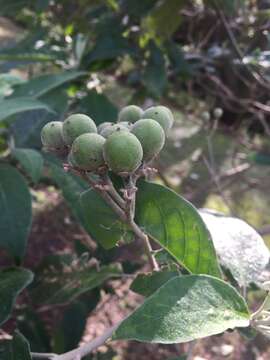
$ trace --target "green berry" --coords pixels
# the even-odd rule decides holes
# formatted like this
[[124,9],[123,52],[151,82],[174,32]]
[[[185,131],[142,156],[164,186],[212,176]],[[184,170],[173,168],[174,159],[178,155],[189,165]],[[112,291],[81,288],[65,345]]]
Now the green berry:
[[77,165],[74,159],[74,157],[71,151],[68,155],[68,156],[67,160],[69,165],[75,167],[77,167]]
[[142,146],[143,150],[143,159],[147,161],[152,159],[154,157],[160,152],[164,145],[165,141],[165,134],[163,129],[157,121],[150,119],[141,119],[135,123],[131,131],[139,140]]
[[82,114],[73,114],[66,119],[63,124],[63,138],[67,145],[72,145],[73,141],[79,136],[85,133],[97,133],[97,128],[95,123],[91,118],[86,115]]
[[131,173],[136,170],[139,166],[142,160],[143,156],[143,151],[142,146],[140,142],[136,136],[126,131],[120,131],[118,132],[114,132],[106,141],[104,148],[104,157],[107,164],[112,171],[118,174],[125,173]]
[[129,130],[126,125],[124,125],[121,123],[116,123],[118,124],[109,125],[102,130],[100,134],[104,137],[107,138],[112,134],[117,131],[129,131]]
[[215,108],[213,112],[214,117],[217,119],[221,118],[223,114],[223,109],[221,108]]
[[41,133],[41,139],[43,146],[49,149],[53,149],[57,150],[62,149],[65,147],[62,130],[63,126],[63,123],[59,121],[53,121],[48,123],[42,128]]
[[139,107],[135,105],[130,105],[125,107],[120,111],[118,119],[119,122],[129,122],[134,123],[138,120],[142,118],[143,112],[143,110]]
[[202,120],[206,121],[206,122],[210,120],[211,117],[209,112],[207,111],[203,111],[205,112],[202,112],[201,116]]
[[152,119],[158,122],[161,125],[166,135],[172,126],[174,121],[174,118],[172,113],[167,107],[163,106],[155,106],[148,108],[143,114],[143,118],[148,119]]
[[104,130],[107,126],[111,126],[115,123],[109,122],[103,122],[105,123],[100,123],[102,124],[98,125],[97,130],[99,134],[103,131],[103,128]]
[[103,152],[103,148],[105,140],[102,136],[94,133],[87,133],[81,135],[75,139],[72,145],[71,151],[72,161],[74,160],[75,164],[80,168],[84,170],[93,171],[97,170],[100,167],[104,165]]

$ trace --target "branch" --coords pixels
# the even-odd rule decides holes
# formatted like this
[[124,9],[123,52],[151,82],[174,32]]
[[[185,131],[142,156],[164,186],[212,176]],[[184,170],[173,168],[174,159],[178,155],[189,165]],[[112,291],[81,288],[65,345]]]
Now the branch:
[[118,323],[105,331],[102,335],[96,338],[90,342],[78,348],[63,354],[55,356],[52,360],[80,360],[85,356],[89,354],[96,349],[105,343],[112,336],[113,332],[117,329],[120,324],[121,323]]
[[56,358],[57,356],[57,354],[51,353],[37,353],[33,352],[32,354],[31,352],[32,359],[52,359],[52,360]]

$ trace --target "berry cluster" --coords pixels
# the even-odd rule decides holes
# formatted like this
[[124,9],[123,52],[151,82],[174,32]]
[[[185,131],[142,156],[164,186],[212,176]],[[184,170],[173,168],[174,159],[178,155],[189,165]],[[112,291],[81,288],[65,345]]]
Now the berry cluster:
[[115,173],[123,176],[133,173],[142,163],[146,164],[154,158],[160,152],[164,145],[166,135],[172,126],[174,120],[172,112],[164,106],[153,106],[144,111],[140,107],[133,105],[124,107],[120,112],[117,123],[105,122],[96,127],[95,123],[89,116],[82,114],[74,114],[68,117],[64,122],[56,121],[50,122],[45,125],[41,132],[41,138],[43,146],[49,151],[57,153],[67,154],[68,163],[72,167],[80,170],[99,173],[105,169],[109,169]]

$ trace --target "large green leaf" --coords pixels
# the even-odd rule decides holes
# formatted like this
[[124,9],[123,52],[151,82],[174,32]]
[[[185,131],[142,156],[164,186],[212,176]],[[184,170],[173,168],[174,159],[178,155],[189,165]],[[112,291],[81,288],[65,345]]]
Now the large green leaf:
[[138,274],[131,284],[130,289],[135,292],[139,294],[147,297],[151,295],[159,288],[168,281],[173,278],[179,276],[179,273],[176,271],[158,271],[160,272],[155,272],[147,274]]
[[114,104],[112,104],[110,100],[103,94],[99,94],[95,91],[90,91],[87,96],[82,99],[79,110],[86,113],[93,118],[97,125],[103,122],[115,122],[117,119],[118,111]]
[[68,98],[65,89],[61,88],[58,88],[51,91],[40,98],[42,102],[47,104],[51,109],[55,111],[54,113],[43,110],[39,110],[29,111],[26,118],[24,113],[16,115],[16,119],[12,124],[12,131],[15,137],[16,146],[23,147],[33,147],[40,150],[41,146],[40,133],[42,128],[46,123],[50,121],[61,120],[65,114],[68,104]]
[[24,170],[31,178],[34,183],[38,182],[41,176],[43,167],[43,163],[44,163],[42,155],[37,151],[32,149],[29,149],[15,148],[12,152],[13,157],[18,161]]
[[150,34],[162,38],[169,38],[177,29],[182,20],[182,17],[180,13],[181,8],[186,4],[186,0],[164,0],[159,2],[158,6],[148,15],[144,22],[144,24]]
[[97,287],[110,278],[120,276],[122,271],[118,264],[113,264],[106,266],[104,266],[97,270],[93,266],[83,254],[80,258],[76,258],[73,256],[67,254],[62,256],[57,255],[48,257],[44,259],[40,267],[36,272],[36,280],[31,293],[34,302],[38,304],[66,304],[71,302],[83,294]]
[[[20,97],[18,98],[12,98],[0,100],[0,121],[6,120],[7,119],[17,114],[33,110],[45,110],[48,112],[53,112],[48,105],[38,100],[32,98],[26,97]],[[14,120],[13,117],[12,120]]]
[[81,199],[81,204],[85,219],[84,225],[86,229],[93,239],[100,243],[105,249],[109,249],[113,247],[122,239],[129,235],[127,226],[120,221],[118,216],[114,213],[110,207],[102,198],[99,194],[94,191],[90,189],[82,194]]
[[64,84],[87,74],[86,72],[78,71],[67,71],[57,74],[53,74],[43,75],[32,79],[22,84],[16,86],[12,96],[13,97],[27,96],[37,98],[44,95],[49,92],[59,87]]
[[0,345],[0,356],[1,360],[32,360],[32,357],[30,351],[30,347],[28,342],[25,338],[19,331],[15,331],[15,332],[11,341],[7,341],[3,342]]
[[160,343],[181,343],[221,333],[228,329],[232,329],[236,327],[248,327],[250,316],[245,301],[233,287],[223,281],[213,277],[205,275],[189,275],[174,278],[169,281],[159,289],[125,320],[120,324],[119,328],[115,331],[114,339],[136,340],[145,342]]
[[70,173],[65,172],[63,168],[62,164],[59,160],[52,156],[46,154],[46,162],[48,166],[51,179],[54,181],[61,190],[63,195],[69,206],[74,216],[79,220],[81,224],[85,227],[85,215],[81,207],[80,200],[81,193],[88,189],[89,185],[85,181],[74,175]]
[[6,164],[0,164],[0,243],[0,247],[4,248],[12,255],[17,258],[22,258],[26,249],[27,239],[30,230],[32,218],[31,197],[28,187],[24,178],[14,167]]
[[220,276],[220,270],[217,261],[215,250],[209,233],[204,223],[199,214],[193,205],[168,188],[157,184],[142,181],[139,185],[139,190],[137,194],[136,219],[139,226],[166,250],[183,266],[192,273],[199,274],[208,274],[216,276]]
[[165,65],[165,60],[162,52],[154,43],[150,43],[150,54],[143,76],[143,81],[149,92],[155,96],[161,96],[167,84],[167,77]]
[[33,278],[33,274],[28,270],[21,268],[8,268],[0,271],[0,302],[1,306],[0,307],[0,325],[6,321],[9,317],[16,299],[17,295],[31,282]]

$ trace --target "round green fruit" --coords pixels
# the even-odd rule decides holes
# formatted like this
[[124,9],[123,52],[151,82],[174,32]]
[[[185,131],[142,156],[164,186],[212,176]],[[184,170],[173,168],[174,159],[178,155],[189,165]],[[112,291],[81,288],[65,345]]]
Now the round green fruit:
[[109,125],[103,129],[100,133],[103,137],[107,138],[115,132],[124,131],[129,131],[129,129],[125,124],[121,123],[119,123],[115,124]]
[[138,120],[142,118],[143,112],[143,110],[139,107],[135,105],[130,105],[125,107],[120,111],[118,119],[119,122],[129,122],[134,123]]
[[97,133],[97,128],[95,123],[91,118],[86,115],[82,114],[73,114],[66,119],[63,124],[63,138],[67,145],[72,145],[73,141],[79,136],[86,133]]
[[217,119],[221,118],[223,114],[223,109],[221,108],[215,108],[213,112],[214,117]]
[[108,126],[111,126],[115,124],[111,122],[103,122],[105,123],[100,123],[102,124],[98,125],[97,130],[99,134]]
[[104,147],[104,157],[107,164],[112,171],[118,174],[125,173],[131,173],[137,169],[141,163],[143,156],[143,151],[142,146],[140,142],[136,136],[126,131],[121,131],[115,132],[106,140]]
[[159,153],[163,147],[165,142],[165,134],[163,129],[160,124],[156,121],[151,119],[141,119],[134,124],[131,131],[139,140],[142,146],[143,150],[143,159],[148,161],[155,157]]
[[65,146],[62,130],[63,126],[63,123],[59,121],[53,121],[48,123],[42,128],[41,133],[41,141],[44,147],[51,149],[59,150],[64,148]]
[[69,165],[73,167],[77,167],[77,165],[74,159],[74,157],[71,151],[68,155],[67,160]]
[[201,116],[202,120],[206,121],[206,122],[210,120],[211,117],[209,112],[207,111],[203,111],[205,112],[202,112]]
[[71,159],[75,162],[76,166],[84,170],[93,171],[97,170],[97,169],[105,164],[103,156],[103,148],[105,140],[102,136],[94,133],[87,133],[81,135],[75,139],[72,145],[71,152]]
[[166,135],[172,126],[174,121],[173,113],[172,115],[172,113],[167,107],[163,106],[155,106],[148,108],[143,114],[143,118],[148,119],[152,119],[158,122],[164,130],[164,131]]

